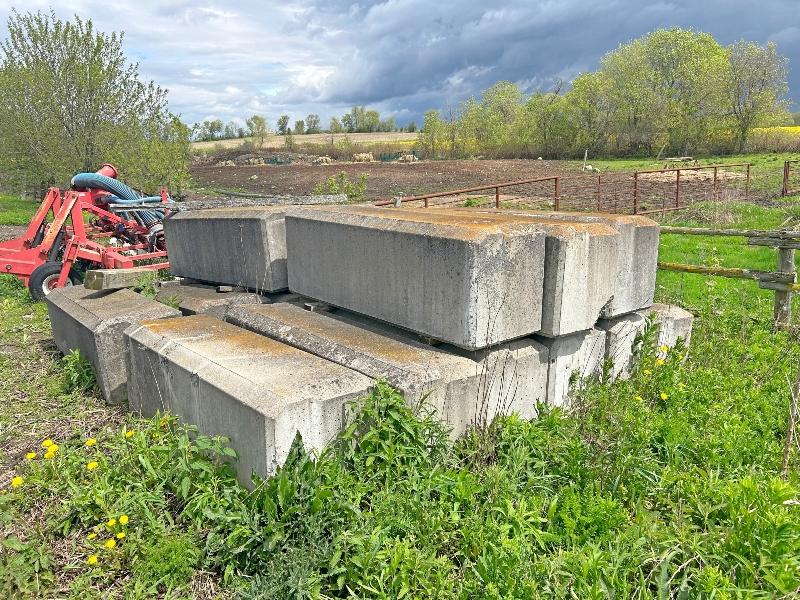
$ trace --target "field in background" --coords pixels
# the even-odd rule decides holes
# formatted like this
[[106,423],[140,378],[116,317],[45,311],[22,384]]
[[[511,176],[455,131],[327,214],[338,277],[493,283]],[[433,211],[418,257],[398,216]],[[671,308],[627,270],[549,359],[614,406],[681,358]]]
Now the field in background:
[[[351,133],[331,134],[327,133],[295,135],[293,137],[294,143],[299,146],[307,144],[335,144],[350,140],[353,144],[395,143],[410,146],[418,140],[418,133],[396,132],[380,132],[378,133]],[[246,143],[253,144],[255,139],[249,137],[224,140],[196,142],[192,142],[191,147],[194,152],[212,152],[218,150],[227,150],[239,147]],[[286,143],[286,136],[273,134],[266,137],[263,149],[285,149]]]

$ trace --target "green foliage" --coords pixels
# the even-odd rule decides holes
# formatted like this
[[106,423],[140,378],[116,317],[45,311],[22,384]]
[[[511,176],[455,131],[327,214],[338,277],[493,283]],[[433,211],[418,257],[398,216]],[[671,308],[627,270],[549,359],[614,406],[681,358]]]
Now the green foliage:
[[27,226],[30,222],[35,213],[40,201],[5,195],[0,195],[0,225],[20,225]]
[[62,386],[65,393],[84,392],[91,390],[96,387],[96,381],[94,372],[91,363],[81,354],[79,350],[73,350],[62,358],[61,364],[63,380]]
[[265,139],[269,132],[266,119],[260,115],[253,115],[247,119],[246,123],[250,135],[259,148],[263,148]]
[[188,178],[189,129],[166,109],[166,92],[151,82],[144,82],[139,78],[138,65],[127,63],[122,48],[122,36],[116,33],[106,34],[96,31],[92,23],[76,17],[71,21],[63,21],[51,13],[19,13],[14,11],[8,21],[8,35],[0,47],[0,132],[5,142],[0,149],[0,166],[6,179],[23,190],[40,192],[49,185],[66,183],[76,171],[94,171],[103,162],[114,162],[130,184],[151,191],[164,184],[177,194]]
[[37,543],[37,541],[24,542],[14,535],[0,539],[0,592],[4,597],[9,598],[21,595],[32,597],[40,596],[43,590],[54,582],[52,571],[52,558],[47,548]]
[[313,195],[338,194],[345,194],[348,200],[355,202],[363,200],[365,195],[368,176],[367,172],[360,174],[357,181],[351,181],[347,176],[346,172],[342,171],[337,176],[333,176],[329,178],[324,182],[317,185],[314,189]]
[[193,536],[185,533],[165,533],[164,535],[148,541],[150,548],[137,560],[133,564],[132,570],[137,581],[143,588],[151,590],[155,593],[162,592],[168,592],[189,582],[194,571],[201,558],[201,551],[198,547]]

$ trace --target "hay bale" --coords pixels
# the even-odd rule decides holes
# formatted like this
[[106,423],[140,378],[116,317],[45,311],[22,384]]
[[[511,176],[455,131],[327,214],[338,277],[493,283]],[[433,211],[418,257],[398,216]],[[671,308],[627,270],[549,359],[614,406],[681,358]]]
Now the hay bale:
[[367,153],[357,153],[352,156],[353,162],[374,162],[374,158],[371,152]]
[[398,162],[409,163],[417,162],[418,158],[413,154],[403,154],[405,155],[401,155],[398,159]]
[[312,165],[328,165],[333,163],[332,158],[326,155],[324,156],[315,157],[312,161]]

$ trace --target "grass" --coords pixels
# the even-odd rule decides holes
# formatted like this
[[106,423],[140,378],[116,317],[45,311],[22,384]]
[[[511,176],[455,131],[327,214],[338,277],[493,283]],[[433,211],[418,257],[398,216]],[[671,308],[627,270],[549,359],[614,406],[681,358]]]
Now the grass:
[[[788,384],[800,360],[800,347],[790,334],[771,332],[771,293],[747,281],[706,278],[691,274],[659,273],[657,298],[686,305],[698,314],[691,349],[671,351],[663,365],[647,344],[632,379],[608,385],[594,383],[575,398],[575,411],[547,410],[533,423],[508,417],[453,444],[432,416],[412,416],[394,390],[382,385],[354,408],[356,420],[323,455],[314,461],[297,444],[285,468],[251,493],[236,484],[226,463],[225,441],[195,435],[166,415],[141,421],[100,403],[79,357],[62,362],[50,343],[46,311],[9,278],[0,278],[0,373],[0,444],[3,469],[0,478],[0,593],[5,597],[443,598],[793,598],[800,594],[800,463],[795,453],[787,476],[781,477],[781,458],[787,420]],[[776,258],[773,250],[745,247],[739,238],[662,236],[661,260],[772,269]],[[703,205],[670,217],[673,224],[768,228],[798,221],[800,210],[789,202],[777,206]],[[43,458],[42,442],[49,437],[60,447],[50,459]]]
[[[400,143],[413,146],[418,137],[418,133],[396,132],[381,132],[379,133],[348,133],[332,134],[326,133],[294,135],[294,142],[299,146],[305,144],[330,144],[331,140],[336,143],[347,139],[356,144]],[[190,145],[194,152],[204,152],[236,148],[248,142],[253,142],[254,138],[247,137],[226,140],[194,142]],[[279,135],[270,135],[265,138],[264,149],[285,149],[285,136]]]
[[0,225],[27,225],[35,213],[41,201],[25,199],[16,196],[0,195]]

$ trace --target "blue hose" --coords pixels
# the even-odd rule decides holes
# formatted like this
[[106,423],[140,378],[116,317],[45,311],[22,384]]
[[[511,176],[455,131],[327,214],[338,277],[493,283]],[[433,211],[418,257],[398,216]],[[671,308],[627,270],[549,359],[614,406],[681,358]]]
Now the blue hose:
[[[150,196],[144,197],[125,184],[115,179],[96,173],[78,173],[71,179],[72,187],[88,189],[101,189],[112,193],[111,202],[117,204],[136,204],[161,202],[161,196]],[[163,210],[154,210],[150,211],[138,211],[130,213],[123,213],[127,219],[132,216],[137,222],[146,227],[153,225],[161,221],[165,214]]]

